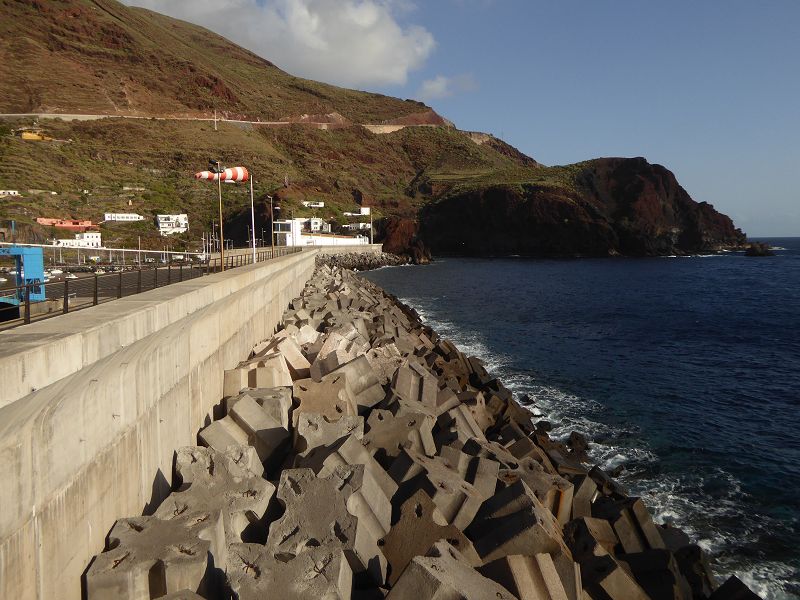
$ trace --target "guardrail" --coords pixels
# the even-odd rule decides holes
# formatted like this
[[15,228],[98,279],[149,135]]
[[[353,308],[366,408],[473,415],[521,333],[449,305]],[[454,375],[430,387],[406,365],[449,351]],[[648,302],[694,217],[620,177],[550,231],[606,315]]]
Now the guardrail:
[[[133,267],[129,266],[104,266],[99,268],[114,268],[112,273],[100,273],[88,271],[64,274],[63,280],[0,289],[0,330],[16,327],[154,289],[160,287],[223,271],[223,263],[218,257],[202,263],[188,263]],[[256,257],[259,262],[302,251],[300,247],[279,247],[259,250]],[[224,271],[244,266],[254,263],[252,253],[225,256]],[[31,302],[31,295],[41,286],[45,287],[45,301]]]

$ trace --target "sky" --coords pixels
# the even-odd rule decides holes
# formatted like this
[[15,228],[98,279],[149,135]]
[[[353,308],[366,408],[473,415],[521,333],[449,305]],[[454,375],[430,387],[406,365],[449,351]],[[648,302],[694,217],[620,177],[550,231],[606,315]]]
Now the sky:
[[495,134],[546,165],[564,164],[602,156],[641,156],[670,169],[695,200],[710,202],[752,237],[800,235],[800,67],[800,0],[670,0],[352,0],[124,0],[128,4],[143,6],[208,27],[270,60],[292,74],[340,85],[425,101],[460,128]]

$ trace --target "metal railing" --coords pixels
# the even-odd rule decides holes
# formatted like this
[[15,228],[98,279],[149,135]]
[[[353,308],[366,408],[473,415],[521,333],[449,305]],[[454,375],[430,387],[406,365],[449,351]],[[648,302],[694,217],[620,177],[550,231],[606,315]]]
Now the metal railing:
[[[43,284],[32,284],[0,289],[0,331],[82,309],[172,284],[223,271],[220,258],[212,258],[203,263],[185,263],[134,267],[128,266],[102,266],[101,269],[115,269],[111,272],[99,273],[88,267],[81,269],[77,268]],[[257,251],[257,261],[261,262],[302,251],[299,247],[277,247],[273,253],[272,248]],[[254,263],[252,253],[225,255],[224,265],[225,271]],[[30,297],[43,285],[45,289],[45,301],[33,302]]]

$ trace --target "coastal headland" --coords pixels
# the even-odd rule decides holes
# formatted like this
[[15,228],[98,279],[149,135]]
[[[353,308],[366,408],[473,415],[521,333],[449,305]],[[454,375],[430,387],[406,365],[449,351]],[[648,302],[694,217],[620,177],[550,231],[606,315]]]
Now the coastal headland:
[[414,310],[352,272],[329,262],[358,264],[356,257],[319,257],[316,271],[283,315],[277,333],[254,346],[247,358],[224,374],[224,395],[212,420],[197,433],[199,445],[176,449],[173,491],[145,516],[121,514],[108,535],[106,549],[95,557],[84,574],[87,598],[366,598],[568,599],[575,600],[758,598],[734,577],[720,585],[711,573],[702,550],[677,528],[654,524],[643,500],[629,495],[609,474],[591,464],[585,432],[574,432],[564,441],[551,439],[547,422],[534,422],[534,414],[484,367],[479,357],[468,356],[424,324]]

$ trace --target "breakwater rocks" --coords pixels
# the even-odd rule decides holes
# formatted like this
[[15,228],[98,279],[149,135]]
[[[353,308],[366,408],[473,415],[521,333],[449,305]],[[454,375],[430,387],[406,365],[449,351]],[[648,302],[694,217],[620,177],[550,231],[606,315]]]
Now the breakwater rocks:
[[85,574],[87,599],[293,598],[423,600],[427,599],[612,600],[673,600],[757,598],[735,577],[718,588],[700,549],[679,530],[654,524],[642,500],[630,496],[605,472],[588,464],[588,442],[576,432],[566,444],[549,438],[547,423],[534,424],[531,413],[480,363],[422,324],[415,312],[351,272],[326,265],[320,268],[284,316],[282,329],[254,349],[250,358],[224,374],[223,416],[198,432],[199,446],[178,449],[175,460],[175,490],[151,515],[119,519],[110,531],[106,550],[95,558]]
[[409,258],[407,257],[384,252],[378,254],[360,253],[355,252],[331,255],[321,255],[316,257],[316,266],[325,266],[358,271],[363,271],[370,270],[386,266],[396,266],[409,264]]

